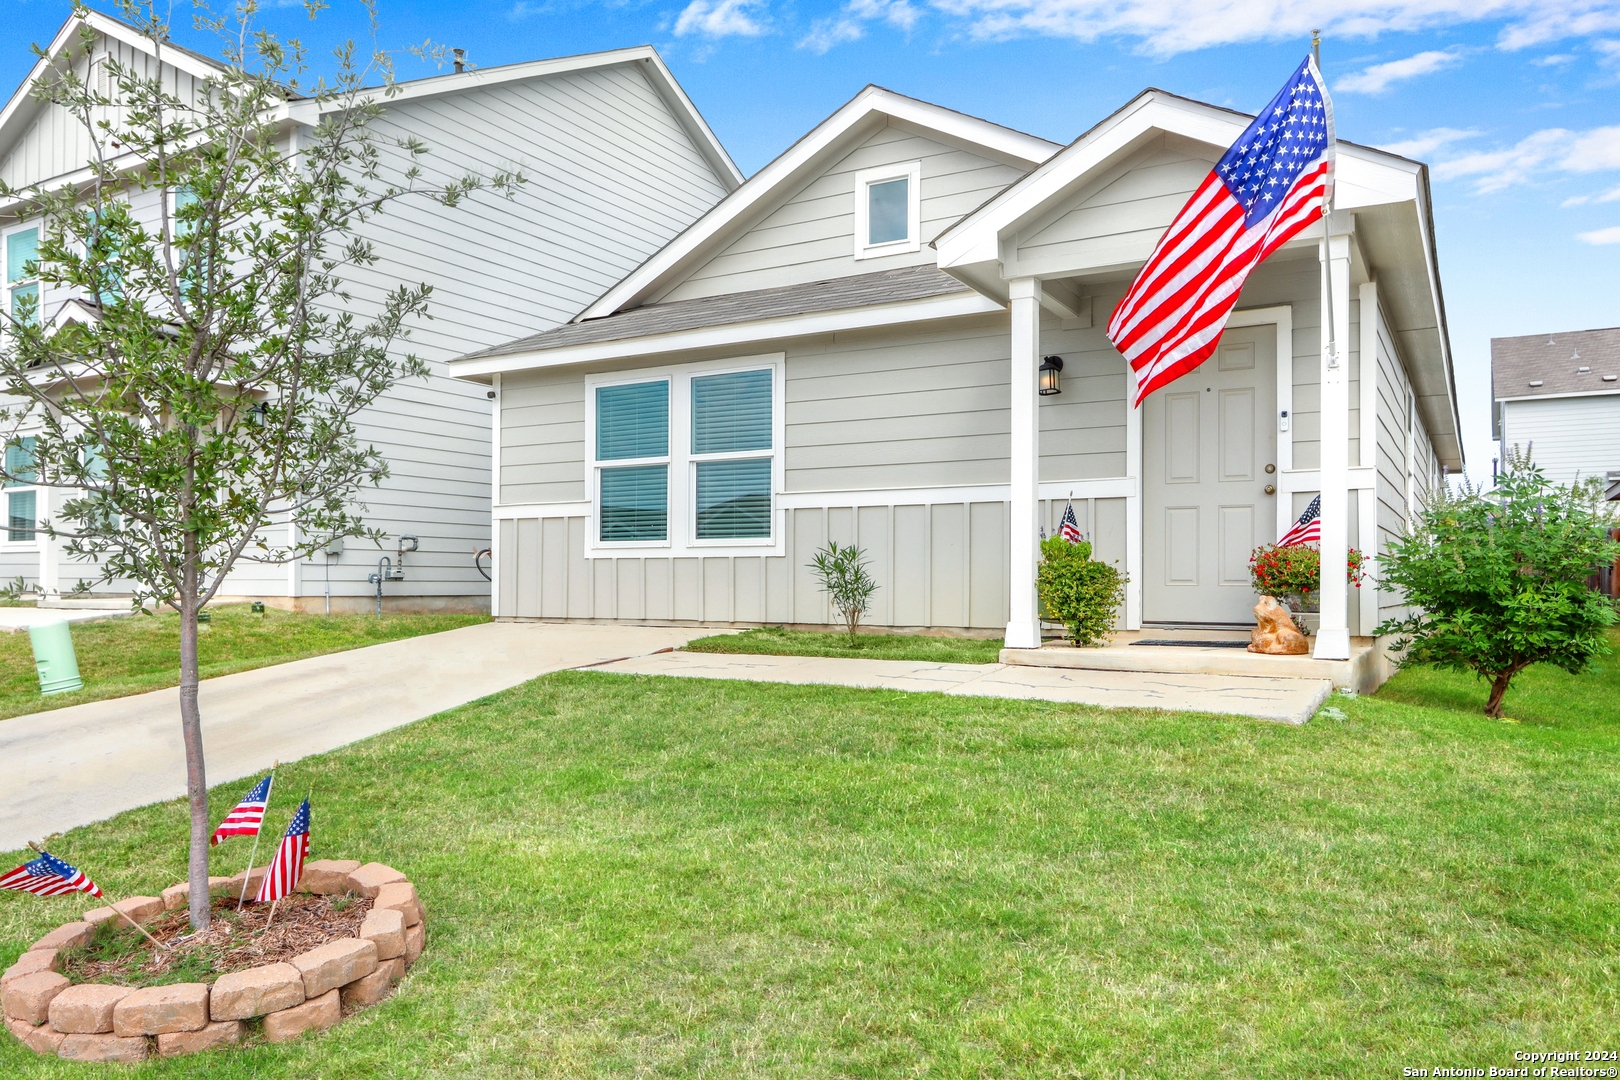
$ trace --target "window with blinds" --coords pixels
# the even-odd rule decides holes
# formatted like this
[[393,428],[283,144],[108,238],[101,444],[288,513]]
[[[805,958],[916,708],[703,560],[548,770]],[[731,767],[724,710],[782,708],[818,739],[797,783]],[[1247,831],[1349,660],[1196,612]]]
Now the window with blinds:
[[34,437],[26,437],[6,444],[4,456],[6,519],[6,539],[10,542],[32,542],[36,540],[36,521],[37,503],[36,492],[25,487],[35,481]]
[[696,510],[695,537],[700,540],[770,538],[771,532],[772,458],[772,370],[766,369],[692,378],[692,455],[718,455],[765,454],[740,460],[700,460],[696,466]]
[[29,272],[27,265],[37,259],[39,232],[36,227],[14,232],[5,237],[5,282],[8,294],[7,306],[12,318],[21,321],[35,321],[38,316],[39,288],[38,278]]
[[669,383],[665,379],[652,382],[597,387],[595,397],[596,460],[638,462],[628,465],[599,468],[598,494],[599,539],[604,542],[639,542],[668,540]]

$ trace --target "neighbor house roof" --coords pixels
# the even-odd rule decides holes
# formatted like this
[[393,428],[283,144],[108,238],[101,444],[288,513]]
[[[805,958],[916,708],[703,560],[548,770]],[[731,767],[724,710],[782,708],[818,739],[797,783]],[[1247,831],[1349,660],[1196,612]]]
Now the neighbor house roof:
[[698,329],[917,300],[971,291],[967,286],[930,265],[918,265],[884,271],[766,289],[747,291],[645,306],[586,322],[565,324],[531,336],[457,358],[456,365],[508,356],[536,354],[582,345],[631,340]]
[[1550,397],[1620,392],[1620,327],[1501,338],[1491,340],[1493,396],[1496,400]]

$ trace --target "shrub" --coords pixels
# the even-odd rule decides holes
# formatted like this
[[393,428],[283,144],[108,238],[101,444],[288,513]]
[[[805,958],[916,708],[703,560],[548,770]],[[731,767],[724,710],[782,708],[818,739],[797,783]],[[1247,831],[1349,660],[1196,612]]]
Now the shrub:
[[1456,495],[1442,491],[1421,510],[1407,536],[1394,542],[1382,563],[1381,584],[1400,588],[1417,613],[1381,624],[1377,633],[1399,635],[1393,647],[1406,651],[1402,662],[1476,673],[1491,683],[1485,714],[1499,719],[1512,677],[1532,663],[1548,663],[1578,675],[1605,646],[1605,629],[1617,620],[1614,602],[1587,587],[1586,578],[1598,567],[1615,558],[1620,547],[1607,538],[1612,516],[1594,485],[1553,486],[1528,456],[1513,450],[1492,492],[1465,484]]
[[1112,629],[1116,611],[1122,601],[1127,577],[1115,566],[1091,559],[1091,545],[1087,542],[1072,543],[1057,536],[1041,541],[1042,556],[1037,582],[1043,617],[1062,622],[1075,646],[1089,646],[1106,640]]
[[864,551],[852,545],[841,546],[831,540],[827,546],[818,551],[808,565],[829,597],[834,608],[846,624],[852,645],[856,640],[856,629],[861,617],[867,609],[871,595],[878,587],[868,572]]
[[[1280,546],[1267,544],[1255,549],[1251,555],[1250,564],[1252,585],[1257,594],[1278,597],[1297,595],[1308,607],[1312,596],[1320,591],[1320,554],[1318,549],[1303,545]],[[1347,583],[1359,588],[1364,578],[1365,555],[1352,547],[1347,556]]]

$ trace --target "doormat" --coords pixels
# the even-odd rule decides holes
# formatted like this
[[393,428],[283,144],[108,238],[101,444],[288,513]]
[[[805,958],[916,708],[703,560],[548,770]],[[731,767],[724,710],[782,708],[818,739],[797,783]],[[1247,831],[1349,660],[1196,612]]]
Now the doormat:
[[1129,643],[1134,646],[1163,646],[1231,648],[1246,649],[1249,643],[1244,641],[1172,639],[1146,639]]

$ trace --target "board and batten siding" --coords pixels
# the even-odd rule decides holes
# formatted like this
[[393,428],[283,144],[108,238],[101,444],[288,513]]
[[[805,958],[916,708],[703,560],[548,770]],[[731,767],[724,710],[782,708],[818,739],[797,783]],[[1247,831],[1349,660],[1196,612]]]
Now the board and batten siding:
[[[933,253],[928,245],[936,235],[1024,174],[1023,170],[941,142],[892,123],[871,136],[764,217],[697,270],[657,298],[658,303],[812,282],[933,262]],[[855,176],[860,170],[920,160],[920,251],[856,260],[853,254],[855,226]]]
[[1502,403],[1502,445],[1505,450],[1515,447],[1528,451],[1553,483],[1567,485],[1596,476],[1601,479],[1609,470],[1620,470],[1620,393],[1539,400],[1507,400]]

